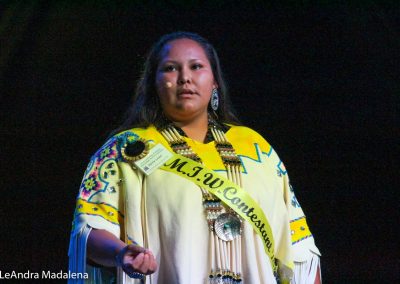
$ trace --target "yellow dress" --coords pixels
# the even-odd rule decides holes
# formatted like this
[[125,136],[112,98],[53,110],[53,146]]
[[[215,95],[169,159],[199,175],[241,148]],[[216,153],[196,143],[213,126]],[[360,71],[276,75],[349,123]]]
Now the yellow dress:
[[[207,283],[210,264],[208,247],[209,231],[202,202],[202,192],[194,183],[169,172],[159,169],[147,176],[124,161],[120,153],[125,140],[141,138],[156,144],[161,143],[172,152],[168,143],[154,126],[146,128],[137,128],[126,131],[113,137],[94,154],[86,170],[78,196],[74,217],[69,254],[70,260],[70,270],[76,272],[90,271],[89,280],[93,283],[106,282],[105,277],[98,268],[93,268],[85,264],[86,252],[86,238],[92,228],[107,230],[128,243],[134,242],[151,250],[155,256],[159,265],[157,272],[146,278],[146,283],[179,283],[202,284]],[[256,132],[246,127],[232,125],[226,133],[227,138],[233,146],[243,165],[242,175],[243,187],[259,204],[269,221],[275,241],[275,252],[277,256],[285,254],[291,256],[296,265],[293,283],[310,283],[310,278],[315,277],[316,268],[319,264],[319,252],[306,222],[304,214],[293,192],[285,167],[271,146]],[[265,254],[261,240],[249,224],[245,222],[242,235],[242,275],[243,283],[276,283],[268,256]],[[206,167],[226,177],[226,172],[213,141],[208,143],[200,143],[184,136],[189,146],[197,153]],[[118,283],[140,283],[140,281],[131,279],[119,271]],[[310,275],[310,268],[315,275]]]

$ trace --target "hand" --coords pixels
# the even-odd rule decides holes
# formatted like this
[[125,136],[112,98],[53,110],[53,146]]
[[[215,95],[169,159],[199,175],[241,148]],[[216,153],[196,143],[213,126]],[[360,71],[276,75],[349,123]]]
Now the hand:
[[141,275],[135,275],[134,273],[146,274],[147,275],[154,273],[157,269],[157,263],[154,256],[150,250],[144,248],[137,245],[127,245],[119,252],[116,258],[117,260],[117,266],[121,266],[121,267],[130,277],[137,278]]

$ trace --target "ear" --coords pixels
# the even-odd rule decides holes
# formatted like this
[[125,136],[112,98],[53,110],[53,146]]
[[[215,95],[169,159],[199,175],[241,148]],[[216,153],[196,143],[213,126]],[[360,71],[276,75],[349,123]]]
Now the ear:
[[216,88],[218,89],[218,85],[216,81],[214,81],[213,85],[213,89]]

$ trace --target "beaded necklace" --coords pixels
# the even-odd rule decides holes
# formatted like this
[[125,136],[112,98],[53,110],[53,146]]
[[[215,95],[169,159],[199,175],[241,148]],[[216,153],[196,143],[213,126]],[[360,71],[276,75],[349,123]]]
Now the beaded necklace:
[[[210,284],[237,284],[242,283],[241,274],[241,244],[242,218],[236,214],[233,210],[223,205],[221,201],[215,196],[206,190],[200,187],[203,197],[203,205],[209,229],[210,260],[211,267],[208,279]],[[241,161],[237,156],[232,145],[227,139],[221,126],[214,121],[210,119],[206,140],[214,140],[216,149],[219,154],[226,169],[228,179],[242,187],[241,169]],[[181,129],[169,124],[161,129],[160,132],[170,145],[173,151],[197,162],[202,163],[201,159],[193,150],[182,137],[186,135]]]

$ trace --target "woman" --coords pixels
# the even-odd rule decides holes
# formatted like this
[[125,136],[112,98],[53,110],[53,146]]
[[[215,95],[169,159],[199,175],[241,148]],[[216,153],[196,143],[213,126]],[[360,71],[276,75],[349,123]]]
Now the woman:
[[[143,75],[138,85],[134,102],[122,127],[92,158],[84,177],[78,196],[69,254],[71,271],[78,272],[88,271],[92,281],[102,283],[113,279],[104,272],[116,267],[120,283],[140,283],[146,280],[150,283],[274,283],[278,282],[309,283],[320,283],[319,254],[299,204],[294,195],[284,166],[269,144],[256,132],[240,125],[230,106],[216,50],[203,38],[193,33],[179,32],[166,35],[154,45],[147,59]],[[165,155],[164,159],[149,172],[151,167]]]

